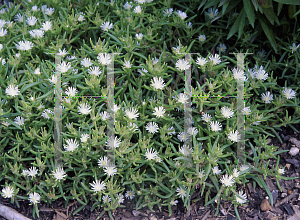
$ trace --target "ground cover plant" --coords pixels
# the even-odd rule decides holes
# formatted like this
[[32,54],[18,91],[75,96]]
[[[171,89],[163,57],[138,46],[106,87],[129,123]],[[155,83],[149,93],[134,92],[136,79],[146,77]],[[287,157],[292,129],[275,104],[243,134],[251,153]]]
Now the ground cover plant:
[[[167,207],[171,215],[173,206],[181,199],[188,210],[195,188],[201,188],[201,198],[205,198],[206,206],[211,206],[217,215],[219,211],[220,199],[232,201],[238,217],[237,206],[248,202],[244,190],[236,191],[237,185],[252,182],[265,189],[273,206],[272,196],[264,180],[267,176],[275,177],[279,188],[279,179],[289,180],[294,178],[284,176],[285,168],[279,166],[280,154],[287,151],[277,151],[277,147],[267,144],[267,138],[275,136],[282,142],[277,132],[282,125],[291,127],[294,131],[299,132],[293,125],[300,122],[298,58],[299,26],[294,20],[293,29],[289,29],[291,37],[277,39],[279,43],[275,51],[267,33],[253,29],[256,21],[243,15],[244,23],[237,33],[233,32],[239,18],[238,11],[227,13],[220,1],[204,2],[199,5],[199,1],[162,2],[138,0],[133,2],[115,1],[19,1],[9,7],[1,6],[0,11],[0,57],[0,96],[1,102],[0,179],[3,197],[18,205],[18,199],[24,199],[33,205],[33,217],[39,216],[38,205],[42,203],[49,204],[62,197],[66,205],[75,198],[82,206],[72,214],[79,213],[91,200],[93,204],[92,210],[100,207],[109,213],[122,205],[125,199],[134,201],[137,209],[159,207]],[[238,85],[242,80],[244,87],[244,136],[238,131],[237,116]],[[108,109],[108,73],[112,63],[114,67],[114,105]],[[57,166],[55,159],[55,130],[62,137],[61,166]],[[237,142],[245,142],[245,160],[237,162]],[[238,68],[236,53],[247,53],[244,58],[244,70]],[[187,90],[186,71],[191,71],[191,95]],[[115,136],[108,135],[108,122],[113,119]],[[277,165],[272,169],[267,168],[269,158],[277,158]],[[184,121],[187,106],[191,106],[193,116]],[[62,100],[55,100],[55,90],[61,90]],[[289,6],[283,4],[278,16]],[[186,132],[184,127],[187,122],[192,126]],[[63,118],[55,117],[60,109]],[[58,109],[57,101],[61,102],[62,108]]]

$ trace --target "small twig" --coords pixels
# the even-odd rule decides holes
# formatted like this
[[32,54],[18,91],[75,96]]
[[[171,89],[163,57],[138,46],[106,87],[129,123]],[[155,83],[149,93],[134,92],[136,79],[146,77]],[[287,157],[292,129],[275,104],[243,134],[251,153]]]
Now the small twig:
[[294,197],[299,195],[299,193],[293,193],[289,195],[285,198],[275,204],[275,207],[277,207],[285,203],[286,203]]
[[17,212],[17,211],[9,207],[5,206],[1,204],[0,205],[0,216],[2,216],[7,219],[10,220],[30,220],[30,219]]

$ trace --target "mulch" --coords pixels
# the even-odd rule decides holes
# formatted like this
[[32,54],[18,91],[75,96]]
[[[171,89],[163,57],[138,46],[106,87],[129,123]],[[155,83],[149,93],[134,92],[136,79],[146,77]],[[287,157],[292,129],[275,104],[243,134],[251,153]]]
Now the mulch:
[[[242,220],[295,220],[300,219],[300,182],[299,178],[294,180],[279,180],[282,191],[279,190],[275,178],[267,177],[266,182],[273,196],[274,204],[270,211],[261,211],[260,206],[261,202],[266,198],[267,194],[264,190],[257,185],[254,189],[251,181],[247,182],[245,188],[242,184],[237,186],[237,190],[243,189],[246,193],[249,202],[242,206],[238,206],[239,214]],[[125,200],[124,204],[127,208],[118,208],[112,214],[115,220],[164,220],[168,219],[173,220],[237,220],[232,203],[221,200],[220,211],[218,215],[214,216],[214,207],[209,205],[206,209],[204,206],[204,198],[201,198],[199,201],[191,203],[190,213],[188,213],[180,198],[178,204],[172,207],[172,214],[170,217],[168,210],[163,207],[161,211],[154,205],[154,213],[147,209],[135,210],[134,204],[130,201]],[[103,219],[110,220],[108,213],[101,208],[90,211],[91,203],[75,215],[71,214],[82,205],[76,201],[71,201],[66,209],[64,206],[65,203],[63,199],[55,201],[50,207],[44,204],[39,204],[40,218],[32,218],[32,206],[28,205],[28,201],[19,200],[20,208],[15,205],[10,203],[10,199],[5,199],[0,196],[0,203],[13,208],[27,217],[34,220],[76,220],[96,220]],[[292,156],[287,152],[280,154],[280,158],[279,167],[286,167],[284,176],[291,177],[299,176],[299,168],[300,154]],[[279,140],[275,137],[270,139],[269,145],[279,146],[279,150],[288,150],[294,145],[290,141],[291,137],[300,140],[300,133],[296,133],[288,126],[286,127],[281,127],[282,131],[278,132],[284,143],[280,144]],[[272,169],[276,166],[276,159],[270,159],[269,168]],[[191,200],[200,198],[200,190],[196,190]],[[300,124],[293,126],[300,131]],[[212,193],[212,196],[217,195]]]

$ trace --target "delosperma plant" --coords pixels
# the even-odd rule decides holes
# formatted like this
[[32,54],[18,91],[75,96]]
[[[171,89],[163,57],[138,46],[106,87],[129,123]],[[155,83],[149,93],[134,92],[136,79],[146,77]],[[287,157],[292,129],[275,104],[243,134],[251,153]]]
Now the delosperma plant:
[[[299,77],[297,64],[299,56],[299,45],[282,42],[281,48],[286,51],[279,61],[273,56],[271,60],[271,51],[256,49],[262,44],[258,40],[255,47],[246,39],[227,42],[221,30],[225,30],[227,20],[219,18],[220,12],[215,8],[209,8],[200,17],[193,8],[194,2],[185,1],[180,3],[137,0],[133,2],[113,1],[28,1],[8,7],[1,6],[0,35],[1,60],[0,65],[1,77],[0,81],[1,113],[0,140],[2,196],[17,204],[19,199],[28,200],[34,207],[33,216],[38,215],[38,203],[50,203],[63,197],[67,205],[70,200],[76,200],[83,205],[72,214],[75,215],[92,201],[92,210],[104,208],[112,218],[111,211],[123,206],[124,200],[133,200],[137,210],[147,206],[151,211],[155,205],[160,209],[165,205],[172,214],[172,207],[181,199],[188,210],[190,202],[205,199],[205,205],[217,206],[215,214],[219,211],[220,200],[230,200],[234,205],[238,217],[237,206],[247,203],[247,196],[244,189],[238,191],[236,187],[245,186],[246,182],[253,181],[265,189],[273,204],[272,196],[264,181],[267,176],[275,176],[280,189],[279,179],[292,179],[284,176],[284,167],[279,167],[280,151],[276,151],[278,147],[268,145],[268,137],[276,137],[282,142],[277,133],[281,126],[288,126],[297,131],[292,125],[300,122],[299,92],[295,83]],[[242,80],[244,87],[244,105],[242,113],[245,121],[244,140],[238,130],[237,117],[237,86]],[[108,110],[108,70],[112,62],[114,66],[114,106]],[[297,72],[290,75],[282,74],[284,85],[279,85],[273,69],[282,69],[284,63]],[[60,151],[61,165],[55,163],[55,131],[62,139]],[[237,57],[230,53],[248,52],[253,54],[244,56],[245,67],[242,71],[237,65]],[[237,142],[245,142],[245,160],[237,162]],[[186,106],[190,96],[192,117],[187,119],[190,126],[188,130],[184,131]],[[61,90],[61,119],[56,118],[55,111],[59,110],[55,100],[55,91]],[[191,95],[186,93],[185,74],[187,70],[191,71]],[[108,136],[108,120],[113,120],[115,137]],[[277,158],[276,168],[271,169],[267,165],[270,158]],[[200,189],[200,197],[192,198],[193,193]],[[186,59],[186,54],[191,54],[191,60]],[[190,137],[191,145],[185,144]],[[246,35],[254,34],[248,29]],[[60,82],[61,88],[56,87]]]

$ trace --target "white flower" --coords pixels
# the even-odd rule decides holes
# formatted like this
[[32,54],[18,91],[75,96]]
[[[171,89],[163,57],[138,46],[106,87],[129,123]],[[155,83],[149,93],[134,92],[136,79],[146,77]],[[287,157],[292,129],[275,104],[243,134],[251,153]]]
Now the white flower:
[[90,69],[88,69],[88,73],[91,75],[99,76],[102,72],[99,68],[98,66],[93,66],[95,67],[90,67]]
[[180,187],[177,187],[176,193],[177,192],[179,193],[176,195],[181,196],[182,200],[186,195],[186,187],[184,187],[184,189]]
[[79,107],[78,105],[79,112],[82,114],[88,114],[92,111],[90,106],[85,103],[81,103]]
[[41,115],[43,117],[46,119],[50,119],[49,114],[53,115],[53,111],[52,111],[49,109],[45,109]]
[[158,157],[157,153],[154,149],[150,148],[151,149],[148,148],[145,154],[145,156],[147,159],[148,160],[156,159]]
[[6,62],[4,58],[0,57],[0,62],[3,64],[1,65],[5,65]]
[[35,12],[37,12],[39,10],[37,6],[35,5],[31,7],[33,8],[31,10]]
[[127,198],[133,199],[135,196],[135,192],[132,190],[128,191],[127,191],[125,195],[126,199]]
[[0,37],[2,37],[6,35],[7,34],[7,30],[5,28],[5,31],[2,27],[0,30]]
[[16,87],[12,85],[10,85],[6,88],[5,92],[6,94],[13,97],[21,94],[20,93],[20,92],[17,85]]
[[40,198],[41,198],[40,194],[39,194],[35,192],[34,193],[30,193],[29,197],[30,203],[35,204],[39,203],[40,202]]
[[98,162],[98,166],[100,167],[104,167],[107,166],[110,162],[109,158],[106,156],[105,156],[101,158],[101,161],[99,158]]
[[23,17],[24,19],[23,14],[22,16],[19,12],[15,17],[15,20],[19,22],[23,22]]
[[216,49],[220,52],[218,53],[225,52],[227,48],[225,44],[220,43]]
[[72,152],[78,148],[78,144],[76,140],[70,139],[66,140],[67,144],[64,145],[64,149],[67,151]]
[[141,5],[140,7],[139,5],[135,7],[134,10],[135,13],[140,14],[142,11]]
[[55,171],[52,171],[53,175],[55,179],[60,181],[61,180],[65,177],[67,176],[67,175],[63,169],[62,167],[58,167]]
[[3,44],[0,44],[0,52],[3,48]]
[[109,195],[105,195],[102,197],[103,203],[108,203],[112,200],[111,199]]
[[75,97],[77,92],[77,89],[73,87],[68,87],[68,88],[65,92],[68,96],[73,97]]
[[184,132],[179,132],[179,134],[177,136],[178,139],[182,142],[186,141],[188,139],[188,135]]
[[32,17],[28,17],[26,20],[27,24],[30,26],[32,26],[36,24],[37,20],[35,16],[30,16]]
[[283,89],[282,94],[288,99],[290,99],[295,98],[296,94],[296,92],[290,88],[285,88],[284,86],[284,91]]
[[36,75],[40,75],[41,73],[40,72],[40,68],[39,67],[35,69],[34,74]]
[[81,60],[81,65],[83,65],[83,66],[88,68],[89,67],[93,65],[93,63],[92,63],[90,58],[85,58]]
[[249,115],[251,112],[251,110],[249,106],[248,107],[244,107],[243,112],[244,115]]
[[179,10],[177,10],[176,13],[183,21],[187,16],[187,14],[186,13]]
[[258,80],[266,80],[268,78],[268,74],[266,72],[263,68],[263,67],[262,65],[259,69],[258,71],[257,69],[256,75],[255,75]]
[[80,21],[81,22],[85,20],[84,16],[81,14],[78,16],[78,21]]
[[125,66],[123,67],[130,69],[132,65],[131,65],[130,61],[124,61],[123,65]]
[[176,200],[171,200],[170,204],[173,205],[177,205],[178,201]]
[[181,93],[177,95],[179,96],[178,97],[177,102],[179,102],[183,104],[187,102],[188,98],[187,94]]
[[52,26],[51,21],[46,21],[41,25],[44,27],[40,28],[45,31],[51,30]]
[[219,170],[218,166],[215,166],[212,170],[213,174],[217,175],[221,174],[221,172],[223,171]]
[[111,62],[112,61],[110,55],[108,54],[99,53],[97,57],[99,63],[103,65],[109,65]]
[[267,92],[262,94],[261,96],[262,100],[266,103],[271,103],[271,102],[273,99],[273,94],[271,94],[268,90]]
[[84,133],[86,134],[81,134],[81,138],[80,139],[82,143],[83,141],[83,143],[87,142],[88,138],[89,138],[89,134],[88,134]]
[[189,29],[192,27],[192,22],[190,22],[186,24]]
[[118,202],[119,204],[124,202],[124,196],[120,193],[121,194],[117,194],[118,200]]
[[[11,124],[5,121],[2,121],[2,124],[7,127]],[[6,119],[8,119],[7,117]]]
[[126,116],[130,119],[136,119],[139,115],[139,113],[137,113],[137,110],[133,108],[129,108],[131,109],[127,109],[125,112]]
[[211,55],[209,57],[210,61],[214,64],[213,65],[219,64],[221,62],[220,58],[218,54],[213,55],[215,56]]
[[117,106],[119,105],[114,104],[112,110],[115,114],[121,107]]
[[278,169],[278,173],[282,175],[283,174],[285,173],[285,170],[283,169]]
[[56,54],[63,57],[67,55],[68,53],[65,48],[62,50],[59,48],[59,52]]
[[47,9],[47,5],[43,5],[42,4],[41,9],[43,12]]
[[209,114],[205,113],[204,113],[202,117],[202,120],[206,121],[204,122],[209,122],[211,119],[212,118]]
[[196,61],[196,65],[197,64],[201,66],[204,66],[207,62],[206,58],[198,57]]
[[21,126],[22,125],[24,125],[24,118],[19,116],[17,116],[14,121],[15,123]]
[[234,168],[232,176],[235,178],[237,178],[239,176],[239,172],[237,168]]
[[154,89],[158,90],[159,89],[163,89],[165,86],[164,80],[160,77],[158,78],[159,77],[154,77],[151,81],[151,86],[155,88]]
[[23,177],[28,176],[29,172],[28,170],[24,169],[22,172],[22,175],[25,176]]
[[158,131],[158,127],[157,123],[153,122],[149,122],[146,126],[146,130],[153,134],[157,132]]
[[231,141],[238,142],[239,142],[241,137],[240,136],[239,132],[238,131],[232,132],[234,131],[231,131],[228,136],[228,137]]
[[115,149],[119,147],[121,143],[120,138],[119,140],[116,136],[113,140],[113,137],[109,137],[107,142],[106,145],[108,147],[112,149]]
[[109,176],[115,175],[117,171],[117,167],[116,169],[115,166],[112,164],[110,164],[104,167],[105,170],[103,171]]
[[188,64],[188,62],[184,59],[179,59],[176,63],[177,70],[178,69],[181,71],[185,70],[189,68],[190,68],[190,64]]
[[215,121],[216,122],[212,121],[210,124],[210,127],[212,131],[221,131],[221,128],[222,126],[219,122]]
[[181,48],[179,47],[181,46],[176,46],[178,47],[172,47],[173,50],[177,53],[179,53]]
[[234,183],[235,182],[233,177],[232,175],[228,176],[228,174],[224,175],[223,176],[220,181],[221,181],[222,184],[227,187],[230,186],[232,186]]
[[209,12],[205,12],[206,16],[207,14],[210,19],[211,19],[215,18],[218,14],[218,9],[215,10],[215,12],[213,8],[209,8],[208,11]]
[[63,61],[61,63],[57,65],[57,70],[62,73],[64,73],[68,72],[71,68],[71,63],[70,63]]
[[0,28],[3,28],[4,26],[7,22],[5,20],[1,19],[0,20]]
[[100,26],[102,30],[107,32],[109,30],[113,28],[113,24],[108,21],[106,22],[105,22]]
[[139,71],[141,75],[142,75],[143,77],[144,73],[148,73],[148,71],[144,68],[140,69],[142,70],[138,69],[138,73]]
[[200,35],[199,37],[199,41],[202,42],[204,42],[206,40],[206,36],[204,35]]
[[169,127],[168,130],[168,135],[172,135],[175,134],[175,130],[173,126],[171,127]]
[[138,40],[142,40],[142,39],[144,35],[141,33],[135,35]]
[[33,45],[33,43],[29,41],[25,41],[24,43],[24,41],[20,41],[19,44],[17,44],[15,45],[17,49],[21,50],[25,50],[26,51],[32,49]]
[[242,204],[246,203],[247,201],[247,197],[245,193],[244,195],[242,189],[239,193],[239,196],[243,198],[239,198],[238,196],[235,196],[236,202]]
[[203,179],[205,175],[205,171],[204,170],[200,170],[198,174],[198,178],[202,179],[202,177]]
[[46,8],[45,10],[45,14],[51,16],[54,12],[55,11],[54,8]]
[[266,53],[266,52],[263,48],[262,51],[260,51],[256,54],[261,58],[265,57]]
[[7,22],[6,23],[9,28],[12,28],[13,24],[13,21],[9,21]]
[[198,132],[198,131],[199,130],[194,127],[190,127],[189,129],[188,127],[187,133],[190,135],[196,136]]
[[154,65],[159,62],[159,59],[157,58],[152,58],[152,64]]
[[146,2],[146,0],[133,0],[139,4],[142,4]]
[[56,75],[52,75],[51,79],[47,79],[54,84],[58,83],[57,82],[57,76]]
[[130,10],[132,8],[132,4],[131,6],[128,2],[126,2],[123,7],[128,10]]
[[235,68],[232,70],[233,76],[236,80],[242,80],[246,81],[246,77],[244,75],[244,71],[243,71],[239,68]]
[[100,180],[95,180],[97,181],[92,181],[94,182],[89,184],[92,186],[92,190],[95,192],[99,192],[103,191],[106,187],[105,188],[105,184],[104,182],[100,182]]
[[231,118],[234,114],[234,112],[229,108],[227,106],[223,106],[221,109],[221,114],[222,112],[223,117],[227,118]]
[[163,11],[163,15],[166,16],[167,14],[168,18],[173,12],[173,8],[168,8],[170,9],[166,9]]
[[14,191],[13,187],[9,186],[6,186],[6,187],[2,189],[2,191],[3,195],[1,195],[5,198],[12,198],[13,197],[15,192]]
[[240,168],[241,173],[242,172],[250,168],[249,167],[248,165],[241,165]]
[[30,167],[28,171],[28,176],[35,177],[37,175],[38,169],[35,167]]
[[186,156],[190,155],[193,151],[193,149],[188,146],[184,145],[179,149],[179,152],[183,154],[185,156]]
[[163,117],[165,113],[165,109],[161,106],[159,108],[155,107],[154,109],[155,111],[153,113],[157,118],[162,117]]
[[291,47],[290,45],[290,49],[292,50],[292,53],[296,51],[297,51],[297,50],[300,45],[300,43],[297,47],[295,43],[293,43]]

